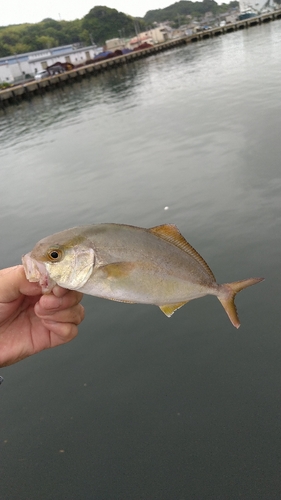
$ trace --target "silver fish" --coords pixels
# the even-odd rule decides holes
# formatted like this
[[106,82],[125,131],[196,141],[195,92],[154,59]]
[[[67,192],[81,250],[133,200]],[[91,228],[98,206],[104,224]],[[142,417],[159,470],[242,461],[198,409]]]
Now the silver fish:
[[40,282],[43,293],[49,293],[56,284],[64,288],[75,290],[92,295],[122,302],[153,304],[158,306],[169,317],[179,308],[189,301],[207,295],[217,296],[234,326],[238,328],[240,324],[234,302],[235,295],[240,291],[263,280],[263,278],[253,278],[221,285],[216,283],[214,275],[208,265],[195,249],[183,237],[175,225],[168,224],[147,229],[127,225],[113,224],[98,224],[71,228],[40,240],[30,253],[26,254],[22,260],[28,281]]

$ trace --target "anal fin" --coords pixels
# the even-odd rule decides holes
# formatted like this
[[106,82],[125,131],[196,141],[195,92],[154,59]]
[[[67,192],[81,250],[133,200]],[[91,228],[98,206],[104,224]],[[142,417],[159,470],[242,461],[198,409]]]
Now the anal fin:
[[175,311],[187,303],[189,301],[184,301],[186,302],[182,302],[175,304],[169,304],[161,306],[159,306],[161,310],[167,317],[171,317]]

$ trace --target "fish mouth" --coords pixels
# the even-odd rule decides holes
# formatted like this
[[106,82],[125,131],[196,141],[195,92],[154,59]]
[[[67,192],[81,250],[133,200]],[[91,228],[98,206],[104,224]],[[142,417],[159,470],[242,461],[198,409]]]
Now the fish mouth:
[[45,265],[32,258],[30,252],[22,257],[22,262],[26,276],[27,280],[31,282],[38,282],[42,289],[42,293],[50,293],[54,287],[56,283],[51,279]]

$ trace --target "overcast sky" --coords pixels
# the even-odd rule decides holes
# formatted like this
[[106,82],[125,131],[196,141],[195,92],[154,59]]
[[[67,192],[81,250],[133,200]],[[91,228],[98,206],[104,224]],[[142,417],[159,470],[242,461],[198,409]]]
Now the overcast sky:
[[[0,26],[5,26],[11,24],[19,24],[27,22],[32,23],[40,22],[45,18],[51,18],[57,20],[73,20],[82,17],[88,13],[90,9],[97,5],[105,5],[111,8],[115,8],[120,11],[130,15],[143,17],[148,10],[152,10],[160,8],[164,8],[174,3],[177,0],[101,0],[97,2],[90,0],[0,0]],[[227,4],[230,0],[225,0]],[[222,3],[217,0],[217,3]]]

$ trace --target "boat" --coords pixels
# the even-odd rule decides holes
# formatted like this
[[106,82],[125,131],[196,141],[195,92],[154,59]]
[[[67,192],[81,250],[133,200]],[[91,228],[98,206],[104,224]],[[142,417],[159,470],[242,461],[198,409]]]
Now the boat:
[[274,10],[274,5],[273,0],[239,0],[240,13],[238,17],[239,22],[240,21],[245,20],[250,18],[255,17],[264,13]]
[[247,9],[247,10],[240,13],[238,17],[239,22],[240,21],[252,18],[257,16],[258,15],[257,13],[252,11],[249,9]]

